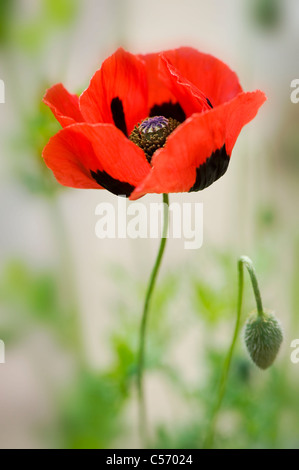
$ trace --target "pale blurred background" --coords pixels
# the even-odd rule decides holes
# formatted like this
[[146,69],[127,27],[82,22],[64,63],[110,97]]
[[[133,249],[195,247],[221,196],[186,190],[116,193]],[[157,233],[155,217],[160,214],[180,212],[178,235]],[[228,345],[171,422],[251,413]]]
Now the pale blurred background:
[[[138,446],[135,381],[137,336],[144,294],[158,246],[157,240],[98,240],[95,234],[95,207],[104,200],[117,206],[117,198],[104,191],[76,190],[60,187],[41,160],[41,151],[47,140],[60,128],[41,102],[45,89],[60,81],[72,92],[81,92],[103,60],[120,45],[136,54],[189,45],[220,58],[236,71],[245,90],[262,89],[269,98],[254,121],[244,128],[234,149],[229,169],[224,177],[203,192],[171,196],[171,202],[204,202],[204,245],[199,251],[185,251],[181,240],[169,240],[151,313],[146,383],[152,443],[156,447],[201,447],[224,356],[231,340],[235,316],[237,289],[237,258],[244,253],[250,256],[256,267],[266,307],[273,309],[284,326],[285,340],[277,361],[270,371],[260,372],[250,363],[240,338],[217,431],[216,445],[220,447],[299,447],[299,366],[290,362],[290,342],[299,336],[299,265],[298,185],[299,167],[299,106],[290,102],[290,82],[299,76],[299,4],[297,0],[150,0],[0,0],[0,77],[6,84],[6,103],[0,105],[1,172],[0,193],[0,337],[6,344],[6,364],[0,364],[0,448],[118,448]],[[246,277],[244,320],[254,304],[249,281]],[[161,201],[159,196],[146,196],[144,202]]]

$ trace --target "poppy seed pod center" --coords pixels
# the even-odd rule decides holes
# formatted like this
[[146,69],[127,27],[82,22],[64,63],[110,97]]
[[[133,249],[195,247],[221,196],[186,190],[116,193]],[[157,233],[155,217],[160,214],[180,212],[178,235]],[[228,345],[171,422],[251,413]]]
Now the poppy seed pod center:
[[163,116],[153,116],[145,119],[134,128],[129,138],[133,142],[144,151],[147,159],[150,164],[154,152],[165,145],[167,137],[171,134],[180,123],[180,122],[172,118],[167,118]]
[[152,134],[150,133],[155,133],[167,127],[168,127],[169,121],[168,119],[163,116],[153,116],[155,117],[150,117],[145,119],[139,126],[139,131],[143,133],[146,136]]

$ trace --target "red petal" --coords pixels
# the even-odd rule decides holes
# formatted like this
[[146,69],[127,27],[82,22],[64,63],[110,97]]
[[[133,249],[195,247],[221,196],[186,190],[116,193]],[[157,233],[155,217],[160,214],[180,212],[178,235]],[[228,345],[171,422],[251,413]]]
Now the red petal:
[[145,62],[146,66],[147,77],[148,85],[148,108],[151,109],[155,105],[159,105],[163,103],[171,101],[174,103],[177,101],[171,91],[161,78],[159,73],[159,69],[160,57],[161,53],[152,53],[138,56]]
[[85,120],[91,123],[115,123],[111,107],[112,100],[118,97],[121,101],[124,114],[127,133],[130,134],[136,124],[147,116],[147,85],[145,64],[136,56],[127,52],[120,48],[111,56],[105,60],[100,70],[97,71],[91,80],[90,84],[86,91],[80,96],[80,107]]
[[91,172],[104,171],[111,177],[123,182],[129,183],[135,187],[144,179],[150,170],[150,166],[145,157],[143,151],[125,137],[115,126],[108,124],[98,124],[96,125],[83,123],[67,127],[59,132],[52,138],[44,149],[43,156],[47,165],[53,172],[57,180],[63,185],[78,188],[99,188],[99,184],[92,178]]
[[165,147],[154,154],[152,161],[152,170],[142,184],[131,194],[131,199],[136,199],[147,193],[188,192],[195,184],[198,168],[205,163],[214,152],[219,151],[225,145],[226,153],[230,156],[237,138],[243,126],[252,120],[260,107],[266,99],[265,95],[260,90],[250,93],[242,93],[229,102],[201,114],[195,114],[176,129],[168,139]]
[[230,100],[242,91],[237,75],[223,62],[210,55],[199,52],[193,48],[186,47],[168,51],[163,54],[169,61],[180,73],[180,75],[197,87],[210,101],[214,107]]
[[83,135],[75,132],[74,126],[70,126],[62,130],[52,137],[43,151],[43,157],[47,166],[52,170],[58,182],[63,185],[75,188],[99,188],[99,186],[91,176],[90,169],[95,169],[98,163],[92,145],[87,138]]
[[187,117],[191,116],[195,112],[199,113],[210,109],[211,107],[207,98],[202,91],[201,91],[192,83],[187,79],[181,75],[179,70],[171,64],[169,60],[161,53],[160,62],[160,75],[164,82],[172,92],[176,99],[181,105]]
[[49,106],[53,113],[56,118],[63,127],[73,124],[77,122],[83,122],[84,120],[79,108],[79,99],[77,95],[71,94],[67,91],[61,83],[55,85],[46,91],[46,93],[43,99],[44,103]]

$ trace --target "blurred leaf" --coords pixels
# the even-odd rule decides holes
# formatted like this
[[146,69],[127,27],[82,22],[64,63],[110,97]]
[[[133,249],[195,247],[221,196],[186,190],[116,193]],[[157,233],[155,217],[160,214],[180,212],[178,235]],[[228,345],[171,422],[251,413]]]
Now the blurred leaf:
[[64,408],[62,412],[62,428],[64,436],[64,448],[71,449],[106,449],[110,447],[113,441],[120,432],[120,413],[123,407],[124,403],[117,383],[108,378],[104,375],[93,373],[89,371],[82,371],[77,378],[77,383],[72,384],[72,391],[68,394]]
[[13,37],[16,45],[22,50],[28,53],[33,54],[39,53],[45,45],[46,41],[60,30],[64,29],[70,26],[77,17],[79,4],[78,0],[42,0],[37,3],[35,9],[30,17],[25,19],[16,17],[14,23]]
[[186,423],[186,425],[181,425],[171,430],[165,426],[161,425],[157,428],[157,435],[151,448],[154,449],[195,449],[199,448],[199,426],[200,426],[199,422],[195,422],[191,423]]
[[277,28],[280,24],[284,7],[284,2],[280,0],[249,0],[249,4],[251,15],[251,17],[255,23],[255,24],[264,29],[268,30]]
[[78,0],[44,0],[44,14],[47,19],[55,24],[63,26],[67,26],[69,24],[73,22],[77,15],[78,9]]
[[16,158],[12,163],[14,172],[25,186],[33,193],[41,193],[45,195],[50,195],[63,190],[63,187],[57,183],[52,173],[45,164],[42,158],[42,153],[43,149],[48,142],[50,138],[58,132],[61,127],[54,118],[50,110],[42,102],[42,92],[38,97],[38,101],[33,109],[32,114],[24,117],[22,129],[20,133],[14,136],[12,144],[15,151]]
[[120,391],[123,398],[129,397],[130,388],[136,376],[137,367],[136,366],[136,353],[135,348],[132,342],[128,336],[122,336],[115,333],[112,337],[112,343],[111,345],[115,356],[113,364],[112,364],[108,373],[109,377],[118,382]]
[[10,31],[11,25],[13,19],[13,15],[16,2],[15,0],[1,0],[0,3],[0,46],[1,46],[7,42],[9,38]]
[[271,204],[267,205],[262,205],[262,204],[258,207],[257,218],[258,227],[262,230],[262,229],[269,230],[273,229],[275,225],[276,222],[277,224],[277,212],[273,206]]
[[[1,274],[0,283],[0,300],[2,304],[6,306],[6,310],[16,329],[23,328],[25,324],[30,328],[30,319],[38,324],[45,324],[50,326],[59,338],[63,340],[64,344],[70,346],[71,343],[77,340],[75,329],[76,329],[76,313],[72,309],[64,306],[60,298],[60,293],[55,274],[49,271],[35,272],[27,267],[21,260],[12,260],[5,265]],[[73,346],[77,347],[76,342]]]
[[[211,265],[214,269],[208,273],[203,270],[195,275],[193,281],[193,297],[195,310],[201,318],[212,324],[223,318],[231,317],[235,315],[236,301],[238,281],[237,276],[236,259],[233,255],[229,256],[216,252],[212,255],[215,261],[211,260]],[[232,260],[236,260],[233,265]]]
[[14,38],[19,48],[28,52],[39,52],[43,48],[44,44],[48,37],[48,25],[43,24],[38,18],[38,20],[23,24],[15,25]]

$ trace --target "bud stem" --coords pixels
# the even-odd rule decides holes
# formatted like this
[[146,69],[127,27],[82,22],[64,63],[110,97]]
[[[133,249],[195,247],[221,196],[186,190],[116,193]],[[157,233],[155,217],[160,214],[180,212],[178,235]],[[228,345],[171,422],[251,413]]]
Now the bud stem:
[[249,273],[257,306],[257,311],[260,318],[264,316],[261,296],[255,271],[251,259],[246,256],[241,256],[238,262],[238,292],[237,315],[234,332],[231,344],[223,366],[222,372],[219,385],[217,401],[213,410],[207,436],[204,442],[204,448],[212,448],[213,446],[215,430],[218,414],[221,407],[225,392],[229,373],[233,354],[238,336],[241,320],[241,315],[243,299],[244,277],[244,273],[243,266],[245,265]]
[[146,341],[146,331],[150,302],[155,285],[165,248],[167,237],[169,217],[169,198],[168,194],[163,194],[163,211],[164,209],[163,231],[157,258],[150,277],[145,299],[142,318],[140,327],[137,374],[137,381],[139,404],[139,430],[142,441],[145,445],[148,437],[147,428],[146,411],[143,380],[144,372],[144,361]]
[[254,292],[255,300],[256,300],[258,316],[261,318],[265,315],[263,309],[261,296],[259,288],[255,270],[252,262],[251,259],[246,256],[242,256],[239,260],[239,269],[243,270],[242,269],[242,266],[245,265],[249,273],[251,279],[252,287]]

